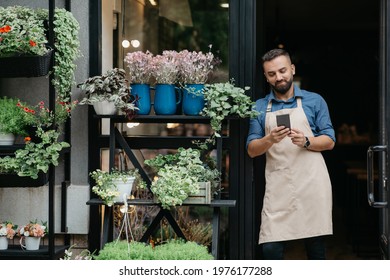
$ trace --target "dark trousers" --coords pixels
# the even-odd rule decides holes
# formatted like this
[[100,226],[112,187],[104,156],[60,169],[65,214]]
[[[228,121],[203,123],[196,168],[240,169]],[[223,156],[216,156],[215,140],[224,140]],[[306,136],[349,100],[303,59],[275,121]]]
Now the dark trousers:
[[[323,236],[314,237],[303,239],[305,245],[307,257],[310,260],[325,260],[326,258],[325,242]],[[262,244],[263,258],[267,260],[282,260],[284,257],[284,251],[285,245],[287,241],[282,241],[278,242],[271,242]]]

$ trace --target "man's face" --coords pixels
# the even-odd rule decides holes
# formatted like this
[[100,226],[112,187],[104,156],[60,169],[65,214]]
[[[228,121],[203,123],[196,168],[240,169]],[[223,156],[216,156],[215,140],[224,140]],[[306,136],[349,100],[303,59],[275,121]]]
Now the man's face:
[[279,56],[272,60],[264,62],[263,66],[264,72],[265,78],[266,76],[267,81],[275,92],[281,95],[286,94],[291,87],[293,82],[293,76],[295,73],[295,67],[287,57],[283,56]]

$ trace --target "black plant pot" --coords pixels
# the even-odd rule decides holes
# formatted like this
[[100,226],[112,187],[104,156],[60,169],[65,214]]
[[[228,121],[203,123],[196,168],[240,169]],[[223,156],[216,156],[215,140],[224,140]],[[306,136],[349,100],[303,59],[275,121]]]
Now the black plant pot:
[[29,177],[23,177],[19,176],[16,174],[6,174],[0,173],[0,188],[15,187],[39,187],[45,185],[48,181],[48,174],[46,173],[40,172],[37,179],[33,179]]
[[24,56],[2,57],[0,59],[0,77],[8,78],[25,77],[35,77],[44,76],[48,74],[50,69],[50,64],[52,56],[53,50],[49,50],[45,55],[41,56]]

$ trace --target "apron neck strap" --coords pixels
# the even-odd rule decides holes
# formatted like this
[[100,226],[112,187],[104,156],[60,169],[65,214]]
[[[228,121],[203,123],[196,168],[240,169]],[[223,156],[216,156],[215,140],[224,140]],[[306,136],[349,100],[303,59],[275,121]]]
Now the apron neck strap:
[[[272,104],[272,99],[270,99],[267,106],[266,111],[267,112],[271,112]],[[296,97],[297,101],[297,107],[302,107],[302,104],[301,97]]]

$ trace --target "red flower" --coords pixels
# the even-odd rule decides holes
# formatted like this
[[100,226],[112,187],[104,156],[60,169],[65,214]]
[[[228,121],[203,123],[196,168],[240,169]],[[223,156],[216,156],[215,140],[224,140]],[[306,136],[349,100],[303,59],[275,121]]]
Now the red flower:
[[8,25],[3,26],[5,27],[0,28],[0,33],[7,33],[11,31],[11,27]]
[[29,42],[30,46],[34,47],[35,45],[36,47],[36,43],[34,41],[30,40]]
[[27,142],[31,141],[31,137],[28,136],[24,138],[24,141]]

